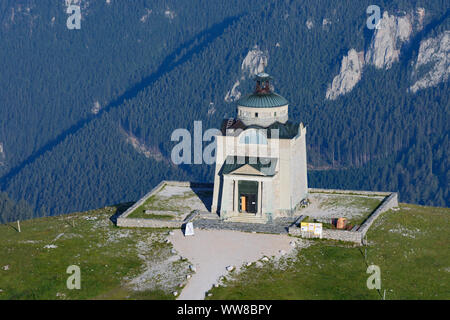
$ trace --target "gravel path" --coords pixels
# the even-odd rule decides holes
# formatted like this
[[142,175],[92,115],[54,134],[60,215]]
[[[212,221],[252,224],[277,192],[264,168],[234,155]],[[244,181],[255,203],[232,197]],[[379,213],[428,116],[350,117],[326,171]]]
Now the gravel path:
[[290,244],[294,239],[285,235],[263,234],[246,233],[242,232],[225,230],[203,230],[195,229],[195,236],[185,237],[181,230],[177,230],[169,238],[175,248],[182,257],[189,259],[196,269],[196,272],[185,286],[178,299],[183,300],[200,300],[204,299],[206,293],[220,278],[228,273],[227,266],[234,266],[239,272],[239,267],[248,262],[253,262],[265,256],[269,257],[274,256],[278,257],[282,254],[279,250],[283,250],[287,255],[293,248]]

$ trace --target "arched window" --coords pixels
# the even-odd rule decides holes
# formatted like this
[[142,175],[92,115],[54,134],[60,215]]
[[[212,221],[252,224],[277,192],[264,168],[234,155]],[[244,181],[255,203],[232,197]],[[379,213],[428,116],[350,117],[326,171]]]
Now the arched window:
[[267,144],[267,138],[265,133],[263,132],[266,130],[258,129],[248,129],[243,132],[239,140],[239,143],[244,144]]

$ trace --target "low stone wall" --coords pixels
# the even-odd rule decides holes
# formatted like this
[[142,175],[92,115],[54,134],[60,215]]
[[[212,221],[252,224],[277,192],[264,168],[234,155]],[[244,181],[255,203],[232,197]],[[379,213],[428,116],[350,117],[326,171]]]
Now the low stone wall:
[[398,193],[391,193],[379,206],[363,223],[358,229],[357,231],[361,233],[362,233],[362,238],[366,233],[370,227],[377,218],[384,212],[395,207],[398,207]]
[[162,220],[150,219],[128,218],[124,218],[119,221],[117,221],[117,225],[121,227],[128,227],[149,228],[181,228],[183,222],[181,221]]
[[392,194],[392,192],[385,192],[371,191],[351,190],[331,189],[312,188],[308,188],[309,193],[319,193],[340,194],[351,194],[358,195],[377,196],[388,196]]
[[[385,196],[385,198],[379,206],[363,223],[359,228],[353,231],[332,229],[323,229],[321,238],[343,241],[353,242],[359,244],[363,244],[363,240],[365,235],[375,220],[384,212],[394,207],[398,206],[398,193],[366,191],[329,189],[308,188],[310,193],[324,193],[351,194],[371,196]],[[199,212],[195,212],[187,216],[183,221],[179,220],[161,220],[155,219],[127,218],[131,213],[145,202],[149,198],[161,190],[166,185],[178,186],[196,188],[213,188],[213,184],[209,183],[200,183],[181,181],[161,181],[160,183],[119,217],[117,219],[117,226],[124,227],[166,228],[181,228],[183,225],[200,217]],[[294,236],[301,236],[300,223],[306,217],[300,216],[288,228],[288,233]]]
[[[378,207],[363,223],[357,230],[353,231],[333,229],[322,229],[322,238],[341,241],[353,242],[362,245],[364,242],[364,237],[370,227],[377,218],[384,212],[394,207],[398,206],[398,193],[385,193],[388,195]],[[297,236],[302,236],[302,233],[299,227],[299,223],[295,222],[292,226],[290,226],[288,231],[290,235]],[[347,193],[356,193],[356,191],[347,191]],[[371,192],[365,192],[360,194],[371,194]],[[321,192],[326,192],[326,189],[315,189],[318,190],[324,190]],[[377,195],[382,193],[376,192]]]
[[159,184],[143,197],[121,215],[117,219],[117,226],[124,227],[135,227],[158,228],[180,228],[184,224],[190,221],[195,218],[199,214],[188,215],[184,221],[178,220],[161,220],[155,219],[133,218],[127,218],[134,210],[140,206],[149,198],[153,195],[157,193],[166,185],[178,186],[195,188],[204,187],[206,188],[213,187],[213,185],[209,183],[200,183],[180,181],[168,181],[162,180]]

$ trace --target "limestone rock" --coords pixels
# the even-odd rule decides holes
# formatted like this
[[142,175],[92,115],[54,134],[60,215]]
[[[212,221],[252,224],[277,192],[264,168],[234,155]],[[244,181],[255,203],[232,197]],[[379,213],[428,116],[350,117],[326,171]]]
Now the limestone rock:
[[268,62],[268,53],[261,50],[256,45],[253,49],[248,52],[241,65],[241,72],[240,79],[236,80],[232,88],[227,93],[224,100],[229,103],[236,101],[241,98],[241,93],[238,88],[245,79],[249,79],[253,78],[257,74],[263,72]]
[[250,50],[244,59],[242,63],[241,68],[242,73],[248,75],[246,76],[253,77],[259,73],[264,72],[264,70],[267,65],[268,59],[268,54],[260,50],[257,46],[252,50]]
[[447,30],[434,38],[429,38],[421,41],[417,61],[415,64],[414,69],[411,77],[417,81],[408,89],[415,94],[418,90],[438,85],[440,83],[448,80],[450,71],[450,31]]
[[392,15],[385,11],[379,23],[379,26],[375,32],[369,48],[365,56],[366,63],[374,65],[377,68],[382,69],[380,68],[390,69],[393,63],[399,60],[401,45],[410,39],[413,31],[410,15],[399,17]]
[[341,65],[340,73],[336,76],[334,78],[331,85],[327,90],[326,94],[326,98],[330,100],[335,100],[339,95],[343,95],[352,90],[354,86],[358,83],[361,78],[363,68],[364,64],[364,52],[358,52],[354,49],[348,50],[348,55],[343,57]]

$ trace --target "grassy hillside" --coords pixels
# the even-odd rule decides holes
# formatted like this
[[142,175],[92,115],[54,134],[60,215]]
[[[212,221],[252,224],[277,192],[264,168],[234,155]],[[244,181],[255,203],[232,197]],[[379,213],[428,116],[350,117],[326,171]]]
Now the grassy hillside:
[[314,241],[308,248],[300,250],[295,259],[288,259],[283,263],[271,262],[259,268],[254,264],[223,286],[213,289],[211,299],[381,299],[380,292],[367,289],[366,282],[369,276],[366,272],[368,265],[378,265],[381,270],[382,285],[381,294],[386,288],[386,299],[450,299],[450,255],[447,249],[450,243],[450,238],[447,230],[450,220],[450,209],[426,207],[402,204],[399,211],[388,211],[376,222],[368,233],[367,262],[364,258],[364,248],[328,241]]
[[[17,224],[5,224],[0,226],[0,299],[170,299],[174,298],[171,292],[175,290],[185,277],[188,269],[185,261],[169,259],[171,246],[164,241],[168,230],[122,229],[114,226],[110,219],[117,210],[122,210],[121,206],[56,217],[42,218],[22,222],[20,234],[17,230]],[[69,265],[78,265],[81,270],[81,290],[68,290],[66,286],[67,277],[71,276],[65,272]]]
[[[21,223],[21,232],[17,232],[17,224],[0,224],[0,299],[173,299],[172,291],[180,291],[179,284],[183,285],[188,273],[188,262],[171,254],[172,245],[165,242],[168,230],[131,229],[115,227],[110,218],[115,214],[124,210],[124,205],[68,215],[30,220]],[[398,212],[390,211],[382,216],[368,233],[367,264],[375,264],[381,267],[382,290],[387,289],[387,299],[450,299],[450,255],[447,249],[450,241],[446,228],[449,224],[450,209],[415,206],[403,204]],[[211,298],[218,299],[380,299],[380,293],[366,289],[367,274],[363,248],[341,243],[320,240],[311,242],[310,246],[299,251],[296,258],[292,257],[280,262],[269,262],[259,268],[254,264],[233,279],[227,281],[226,286],[213,289]],[[66,268],[71,265],[78,265],[81,270],[81,290],[68,290],[66,286]]]

